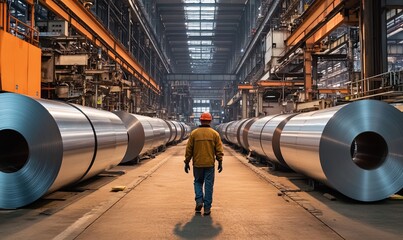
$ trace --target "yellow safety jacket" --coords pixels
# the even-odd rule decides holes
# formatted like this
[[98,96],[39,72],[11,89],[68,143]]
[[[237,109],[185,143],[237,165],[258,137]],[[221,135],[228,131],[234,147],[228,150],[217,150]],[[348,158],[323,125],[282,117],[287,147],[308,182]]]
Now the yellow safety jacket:
[[185,159],[184,163],[189,163],[193,158],[193,166],[198,167],[214,167],[215,159],[218,161],[223,161],[223,148],[221,139],[217,131],[216,131],[207,125],[201,125],[200,127],[192,131],[188,140],[186,150]]

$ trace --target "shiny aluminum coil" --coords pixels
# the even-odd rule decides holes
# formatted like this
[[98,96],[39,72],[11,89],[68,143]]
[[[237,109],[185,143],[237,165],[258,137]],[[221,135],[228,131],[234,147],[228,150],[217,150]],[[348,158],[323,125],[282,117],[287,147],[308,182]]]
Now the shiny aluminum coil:
[[223,136],[225,141],[230,142],[229,134],[230,136],[229,132],[231,128],[231,124],[232,125],[237,121],[230,121],[232,122],[228,122],[226,126],[224,127],[223,132]]
[[174,125],[176,129],[176,134],[175,141],[181,141],[183,138],[184,131],[183,127],[179,122],[175,121],[171,121]]
[[176,137],[176,133],[177,135],[175,125],[170,121],[169,120],[165,120],[169,128],[171,134],[170,135],[170,139],[169,137],[168,143],[170,143],[174,141]]
[[225,138],[225,131],[229,123],[223,123],[219,125],[216,128],[217,132],[220,134],[220,138],[223,140],[227,140]]
[[113,113],[117,115],[121,119],[125,126],[128,134],[128,147],[124,157],[123,158],[120,163],[124,163],[132,161],[136,159],[140,154],[144,146],[145,138],[145,132],[142,124],[138,118],[134,115],[123,111],[118,111]]
[[153,129],[153,139],[154,139],[153,143],[153,147],[156,148],[157,148],[166,144],[168,141],[170,137],[170,131],[168,126],[164,120],[157,118],[151,118],[150,116],[149,121]]
[[182,122],[181,123],[182,125],[184,130],[184,134],[183,139],[187,139],[189,137],[192,130],[190,126]]
[[128,150],[121,163],[123,163],[135,160],[138,157],[151,152],[157,148],[166,144],[174,138],[172,135],[171,128],[174,125],[169,125],[169,121],[165,121],[161,119],[157,118],[152,118],[147,116],[132,114],[122,111],[113,112],[123,121],[126,128],[129,137]]
[[280,149],[286,163],[294,170],[324,183],[351,198],[361,201],[375,201],[384,199],[400,190],[403,185],[403,152],[402,148],[403,136],[402,114],[395,108],[383,102],[372,100],[364,100],[333,108],[300,114],[290,119],[284,128],[280,138]]
[[239,134],[240,128],[244,122],[245,122],[249,119],[241,119],[243,120],[239,120],[230,125],[227,129],[227,135],[229,139],[230,142],[240,147],[241,146],[239,142]]
[[91,164],[95,149],[95,137],[90,122],[81,112],[67,104],[60,102],[41,99],[33,99],[22,95],[11,93],[1,93],[0,99],[0,208],[18,208],[30,204],[44,195],[64,186],[75,183],[80,180]]
[[262,148],[261,141],[262,131],[265,126],[270,120],[276,116],[277,115],[270,115],[264,117],[257,120],[250,126],[247,137],[249,148],[248,150],[258,154],[262,156],[265,156],[264,150]]
[[141,155],[153,151],[159,147],[163,146],[168,142],[171,137],[171,133],[169,127],[164,120],[157,118],[153,118],[146,116],[132,114],[138,118],[143,126],[145,134],[145,141],[143,149],[140,154]]
[[[140,156],[145,154],[153,150],[154,148],[154,133],[153,128],[150,121],[151,118],[147,116],[138,115],[136,114],[131,114],[134,116],[139,120],[143,128],[145,139],[144,137],[144,142],[139,142],[142,146],[142,148],[140,154],[139,153]],[[140,141],[143,139],[139,139]]]
[[292,117],[296,115],[295,113],[293,114],[285,114],[276,116],[266,123],[262,130],[261,135],[261,144],[264,155],[266,157],[270,160],[276,162],[285,167],[288,167],[281,153],[280,148],[280,137],[283,129],[285,125]]
[[96,141],[96,154],[93,159],[92,164],[83,177],[84,180],[94,176],[105,170],[107,170],[119,164],[125,156],[128,144],[128,135],[124,124],[120,118],[111,112],[91,108],[74,104],[69,104],[83,113],[90,121],[95,133]]
[[242,125],[239,130],[239,138],[240,144],[245,150],[249,151],[248,134],[250,128],[253,123],[259,119],[257,118],[250,118],[243,124]]

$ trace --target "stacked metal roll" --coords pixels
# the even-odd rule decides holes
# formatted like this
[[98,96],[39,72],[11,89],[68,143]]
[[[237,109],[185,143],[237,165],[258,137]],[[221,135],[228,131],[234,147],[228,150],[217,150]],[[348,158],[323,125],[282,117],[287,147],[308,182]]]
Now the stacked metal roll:
[[169,137],[168,143],[170,143],[174,141],[176,137],[176,136],[177,135],[176,128],[172,121],[166,120],[165,121],[167,124],[171,134],[170,135],[170,139]]
[[265,154],[263,148],[270,147],[268,146],[262,146],[261,141],[262,131],[266,124],[277,115],[270,115],[257,120],[252,124],[248,132],[247,137],[249,145],[249,150],[260,155],[264,156]]
[[181,141],[183,140],[184,132],[183,125],[176,121],[170,121],[174,124],[176,131],[176,136],[174,140],[175,141]]
[[119,164],[123,158],[128,147],[128,137],[126,129],[121,119],[111,112],[99,110],[93,108],[72,104],[70,105],[81,111],[88,119],[92,125],[96,141],[96,150],[91,165],[83,177],[83,179],[87,179],[96,175],[106,169],[109,169]]
[[245,150],[249,150],[250,148],[248,140],[248,133],[250,128],[254,122],[258,120],[258,118],[251,118],[246,121],[240,126],[239,133],[239,140],[240,144]]
[[375,201],[384,199],[400,190],[403,185],[403,152],[402,148],[403,138],[403,116],[397,109],[381,101],[369,100],[362,100],[345,105],[328,109],[296,115],[286,123],[280,137],[280,149],[286,163],[294,170],[324,183],[351,198],[361,201]]
[[77,182],[118,164],[127,148],[127,133],[122,131],[123,123],[117,118],[112,117],[108,112],[92,109],[84,109],[61,102],[30,98],[22,95],[10,93],[1,93],[0,98],[0,207],[8,209],[22,207],[35,201],[44,195],[60,188]]
[[128,150],[120,163],[124,163],[135,160],[147,153],[150,153],[154,151],[158,148],[176,140],[181,140],[182,132],[182,124],[178,122],[174,122],[151,117],[128,113],[123,111],[114,112],[123,122],[129,137]]
[[217,129],[219,131],[221,139],[225,141],[229,142],[229,138],[227,138],[227,128],[234,122],[232,121],[230,122],[221,124]]
[[183,125],[184,133],[183,139],[187,139],[189,137],[192,130],[190,126],[182,122],[180,123]]
[[[400,111],[384,102],[372,100],[363,100],[332,108],[300,114],[286,114],[274,116],[269,116],[259,119],[255,118],[244,120],[237,132],[239,142],[243,148],[265,157],[269,160],[320,181],[337,190],[348,197],[361,201],[378,201],[386,198],[402,189],[403,185],[403,116]],[[234,136],[237,122],[231,122],[218,127],[221,134],[235,140]]]
[[144,148],[145,144],[145,132],[143,124],[140,121],[135,115],[122,111],[117,111],[119,112],[114,112],[122,121],[125,125],[128,136],[128,147],[126,152],[124,156],[121,161],[121,163],[124,163],[132,161],[138,156],[139,156]]
[[261,131],[262,133],[260,139],[261,144],[262,148],[263,156],[265,156],[270,160],[274,162],[279,164],[284,167],[289,168],[282,155],[280,148],[280,140],[281,134],[285,125],[290,119],[297,114],[281,114],[283,115],[278,115],[270,119],[263,127]]
[[247,119],[244,119],[240,120],[233,122],[228,127],[226,130],[227,134],[226,135],[229,141],[230,142],[240,147],[239,136],[240,127],[247,121]]

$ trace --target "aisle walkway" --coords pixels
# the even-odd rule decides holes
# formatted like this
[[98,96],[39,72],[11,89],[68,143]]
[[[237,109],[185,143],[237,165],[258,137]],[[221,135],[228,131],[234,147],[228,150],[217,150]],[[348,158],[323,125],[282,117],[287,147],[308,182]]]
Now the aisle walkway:
[[[194,213],[193,179],[191,174],[186,174],[183,170],[183,157],[185,142],[176,147],[170,148],[164,153],[158,156],[161,160],[158,166],[154,168],[155,172],[150,171],[149,176],[103,213],[79,235],[76,239],[122,239],[250,239],[341,239],[338,235],[305,210],[295,203],[277,195],[278,190],[243,164],[226,149],[223,164],[224,169],[222,173],[216,173],[216,180],[212,212],[210,216],[205,216]],[[63,238],[72,232],[79,232],[80,226],[77,222],[58,237]]]
[[[401,200],[393,199],[372,203],[360,203],[344,197],[328,188],[324,191],[312,190],[303,176],[290,172],[268,171],[265,167],[260,168],[247,162],[244,156],[225,145],[224,169],[221,174],[216,173],[216,181],[213,206],[211,216],[196,215],[194,212],[193,177],[183,171],[183,165],[185,142],[176,146],[172,146],[155,158],[146,160],[136,165],[118,166],[107,172],[67,189],[62,189],[43,198],[30,205],[20,209],[0,211],[0,239],[24,240],[28,239],[55,240],[86,239],[94,240],[177,239],[299,239],[303,240],[342,239],[354,240],[359,239],[375,240],[382,239],[400,239],[403,233],[401,226],[403,219],[403,205]],[[337,201],[332,201],[324,196],[324,192],[335,194]],[[126,186],[123,191],[110,191],[117,186]]]

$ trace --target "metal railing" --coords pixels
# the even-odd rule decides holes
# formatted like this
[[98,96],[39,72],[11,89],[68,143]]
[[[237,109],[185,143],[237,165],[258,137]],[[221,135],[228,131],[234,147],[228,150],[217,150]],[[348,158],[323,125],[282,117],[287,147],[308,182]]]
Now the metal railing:
[[368,78],[362,79],[356,81],[350,82],[347,85],[350,92],[350,96],[349,96],[351,100],[355,100],[365,98],[369,98],[378,96],[382,96],[395,95],[401,93],[403,96],[403,70],[395,72],[389,72],[373,76]]
[[16,36],[25,41],[37,46],[39,45],[39,31],[29,25],[21,21],[17,18],[11,15],[9,15],[10,20],[9,31],[12,34]]

